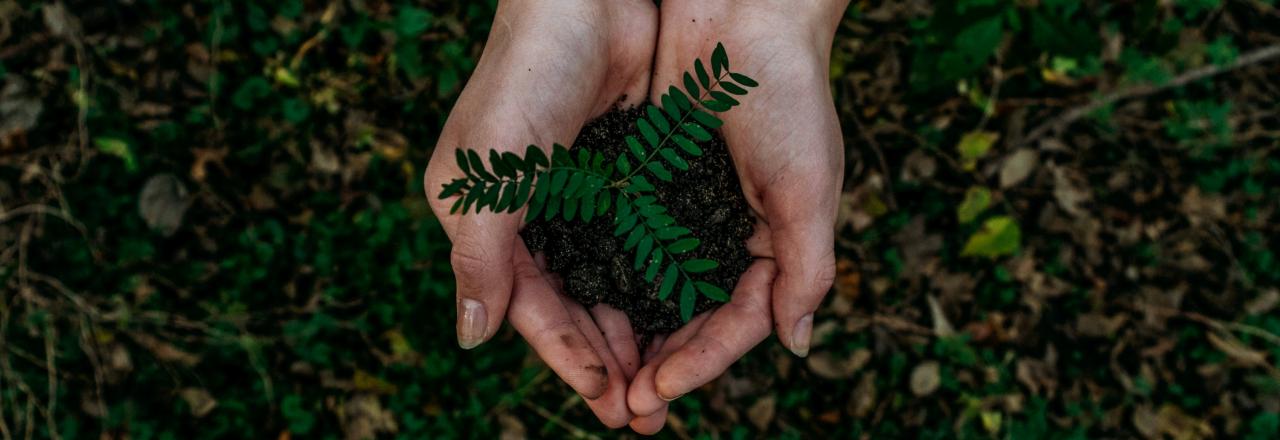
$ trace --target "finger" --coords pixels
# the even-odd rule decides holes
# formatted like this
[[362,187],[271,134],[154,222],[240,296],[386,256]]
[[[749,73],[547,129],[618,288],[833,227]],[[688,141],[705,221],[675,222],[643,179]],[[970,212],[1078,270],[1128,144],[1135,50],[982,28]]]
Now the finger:
[[511,324],[528,342],[541,359],[567,384],[586,399],[595,399],[604,395],[609,386],[609,378],[603,361],[591,345],[557,295],[548,284],[521,242],[516,248],[514,261],[515,287],[507,317]]
[[669,407],[664,405],[659,411],[644,417],[637,417],[631,421],[630,428],[637,433],[643,435],[652,435],[660,431],[665,424],[666,419]]
[[513,285],[512,256],[517,239],[518,221],[517,216],[482,213],[457,219],[457,232],[453,238],[451,261],[457,284],[457,337],[459,345],[466,350],[480,344],[496,333],[506,312]]
[[632,415],[627,406],[626,399],[628,381],[615,357],[611,354],[607,341],[589,312],[579,303],[561,295],[557,296],[570,314],[592,348],[602,361],[608,378],[606,391],[599,397],[585,399],[588,406],[603,424],[614,429],[624,427],[632,420]]
[[655,375],[660,364],[693,336],[709,318],[710,314],[705,313],[695,317],[674,333],[668,336],[662,345],[661,349],[637,372],[628,390],[628,406],[636,416],[645,416],[653,414],[665,408],[671,399],[665,399],[658,395],[655,384]]
[[591,314],[599,329],[602,333],[610,351],[620,366],[627,381],[631,380],[640,366],[640,356],[633,329],[625,313],[611,306],[604,304],[598,304],[591,309]]
[[730,366],[769,335],[771,330],[770,285],[776,274],[775,263],[767,259],[760,259],[755,261],[742,276],[729,303],[720,306],[692,338],[659,364],[655,377],[655,389],[658,395],[666,400],[680,396],[716,378]]
[[[767,201],[773,212],[769,213],[772,247],[777,262],[778,274],[772,286],[772,297],[774,321],[780,341],[799,357],[808,355],[812,330],[813,314],[832,285],[835,275],[834,234],[834,200],[829,201],[823,198],[799,204]],[[775,192],[772,197],[783,197]]]
[[661,334],[659,335],[654,335],[642,356],[642,365],[650,363],[652,359],[659,354],[667,338],[666,334]]

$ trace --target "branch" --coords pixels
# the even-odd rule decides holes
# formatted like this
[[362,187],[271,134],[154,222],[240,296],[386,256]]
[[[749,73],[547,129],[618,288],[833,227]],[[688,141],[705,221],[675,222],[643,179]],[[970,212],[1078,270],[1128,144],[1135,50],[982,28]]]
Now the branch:
[[1199,80],[1271,60],[1280,56],[1280,44],[1254,50],[1240,56],[1229,64],[1204,66],[1187,71],[1167,82],[1159,85],[1145,84],[1122,88],[1101,97],[1087,104],[1070,109],[1056,118],[1038,126],[1030,132],[1023,141],[1023,144],[1029,144],[1045,136],[1050,132],[1060,132],[1080,119],[1102,108],[1121,100],[1146,96],[1173,88],[1180,87]]

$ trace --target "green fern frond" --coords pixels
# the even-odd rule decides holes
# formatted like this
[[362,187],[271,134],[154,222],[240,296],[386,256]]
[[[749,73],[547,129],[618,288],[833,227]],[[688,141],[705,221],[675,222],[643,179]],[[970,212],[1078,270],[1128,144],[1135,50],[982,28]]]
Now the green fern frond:
[[663,107],[646,106],[645,116],[636,121],[643,143],[633,135],[626,138],[628,148],[639,164],[624,171],[623,181],[632,177],[641,169],[647,170],[652,176],[664,181],[671,181],[673,177],[670,171],[660,162],[653,161],[659,155],[670,165],[681,170],[688,169],[688,160],[681,156],[680,152],[696,157],[703,153],[694,141],[703,142],[711,140],[710,130],[723,126],[723,120],[691,104],[697,102],[707,109],[716,112],[725,112],[740,103],[730,95],[747,95],[747,89],[759,85],[746,75],[729,71],[727,56],[722,45],[718,44],[712,55],[712,73],[709,74],[702,60],[695,60],[693,75],[688,72],[683,73],[684,92],[672,85],[659,100]]
[[537,146],[529,145],[523,156],[510,152],[489,151],[487,164],[476,150],[456,149],[455,163],[465,176],[444,184],[438,198],[458,197],[449,212],[466,214],[474,205],[477,213],[485,210],[513,213],[526,206],[525,220],[561,218],[588,221],[613,211],[616,237],[626,236],[623,249],[633,252],[635,270],[642,271],[647,282],[659,282],[659,300],[667,300],[680,286],[679,305],[682,320],[690,320],[699,294],[723,303],[729,298],[722,288],[692,277],[718,268],[716,260],[681,258],[702,245],[689,229],[678,225],[652,193],[656,188],[645,175],[667,182],[674,180],[672,169],[684,172],[692,166],[691,160],[704,154],[697,143],[711,140],[711,131],[720,128],[724,122],[712,113],[724,112],[740,104],[734,96],[744,96],[759,83],[744,74],[731,71],[724,47],[718,43],[710,58],[710,71],[701,59],[695,61],[692,72],[685,72],[681,77],[683,89],[673,85],[659,99],[660,106],[648,105],[636,123],[640,136],[626,136],[627,151],[608,164],[601,153],[580,149],[575,154],[556,143],[549,158]]
[[[692,274],[707,272],[719,266],[714,260],[698,259],[680,260],[679,256],[694,250],[700,245],[700,240],[691,236],[692,232],[687,228],[677,225],[664,206],[659,205],[655,196],[621,193],[618,198],[615,236],[627,236],[624,242],[624,250],[633,251],[634,270],[643,270],[646,281],[654,283],[658,274],[663,273],[657,299],[666,301],[674,291],[675,286],[683,279],[687,284],[694,281]],[[703,292],[709,297],[728,299],[723,291],[709,283],[698,282],[692,284],[694,291]],[[687,321],[693,314],[694,298],[686,300],[681,293],[680,308],[682,319]],[[702,287],[698,283],[707,285]]]

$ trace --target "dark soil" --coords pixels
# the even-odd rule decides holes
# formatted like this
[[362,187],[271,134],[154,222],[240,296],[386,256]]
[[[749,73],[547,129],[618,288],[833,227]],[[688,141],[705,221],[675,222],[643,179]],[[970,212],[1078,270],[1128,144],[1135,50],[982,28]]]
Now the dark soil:
[[[613,216],[606,215],[585,223],[578,219],[566,221],[558,217],[551,221],[534,221],[521,233],[531,250],[544,252],[548,268],[561,275],[566,294],[588,307],[603,302],[624,311],[638,334],[647,335],[671,332],[683,324],[679,315],[678,294],[673,294],[665,301],[657,301],[661,275],[652,283],[645,281],[642,272],[633,269],[633,254],[623,250],[624,237],[614,237]],[[703,258],[719,261],[718,269],[697,276],[730,292],[752,260],[744,244],[753,231],[753,223],[733,163],[723,140],[717,134],[710,141],[698,144],[704,151],[703,157],[689,158],[690,168],[685,171],[673,170],[674,178],[671,183],[652,178],[660,204],[666,206],[677,223],[690,229],[701,242],[699,248],[680,257],[684,259]],[[639,135],[634,121],[644,113],[638,109],[612,111],[585,125],[573,147],[600,150],[611,161],[626,151],[625,135]],[[701,296],[695,306],[695,314],[709,309],[719,303]]]

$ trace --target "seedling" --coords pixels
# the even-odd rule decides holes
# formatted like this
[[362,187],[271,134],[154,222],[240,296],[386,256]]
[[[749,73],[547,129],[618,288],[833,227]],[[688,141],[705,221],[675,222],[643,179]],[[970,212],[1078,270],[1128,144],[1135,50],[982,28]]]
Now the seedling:
[[661,107],[649,104],[636,123],[641,138],[630,135],[624,138],[632,157],[623,154],[609,164],[601,152],[578,149],[576,155],[560,144],[554,144],[550,158],[538,147],[530,144],[523,155],[489,150],[487,167],[480,154],[472,149],[456,149],[456,163],[465,175],[445,184],[438,198],[458,197],[449,212],[466,214],[469,210],[513,213],[526,206],[525,222],[562,216],[566,220],[580,219],[585,222],[602,215],[613,215],[615,237],[626,235],[624,249],[634,254],[634,270],[643,270],[645,281],[660,283],[658,300],[666,301],[679,285],[679,307],[682,320],[690,320],[698,294],[723,303],[730,298],[722,287],[697,279],[696,275],[715,269],[720,264],[714,260],[681,258],[701,244],[688,228],[678,225],[654,194],[654,188],[649,177],[671,182],[673,170],[682,171],[704,153],[696,143],[711,140],[711,130],[719,128],[724,122],[709,112],[724,112],[740,104],[732,95],[742,96],[759,84],[744,74],[731,72],[724,47],[718,43],[710,58],[710,72],[700,58],[694,62],[693,71],[683,73],[683,90],[673,85],[660,99]]

